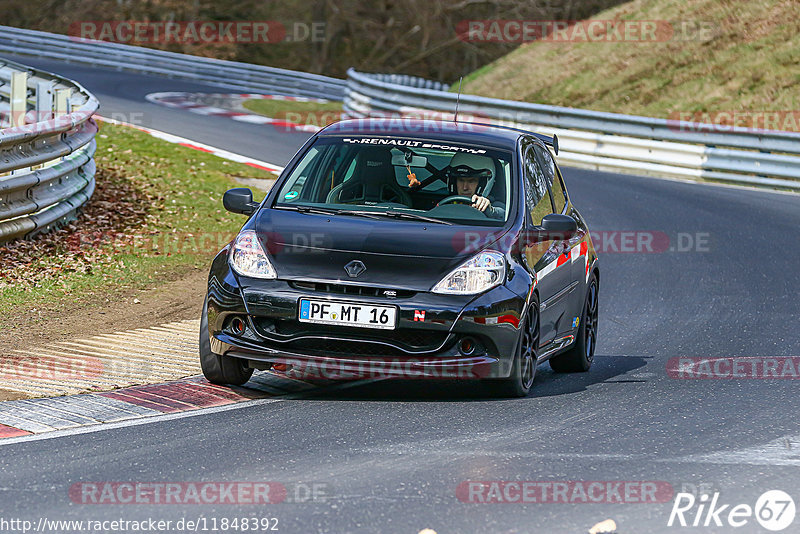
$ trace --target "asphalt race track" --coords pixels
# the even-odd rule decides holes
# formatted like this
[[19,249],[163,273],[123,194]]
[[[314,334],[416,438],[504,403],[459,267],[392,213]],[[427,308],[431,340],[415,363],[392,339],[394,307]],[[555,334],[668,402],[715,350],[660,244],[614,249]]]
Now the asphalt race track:
[[[87,433],[0,444],[0,517],[96,519],[276,517],[284,533],[333,532],[414,533],[428,527],[439,533],[585,533],[593,524],[611,518],[621,533],[690,532],[732,532],[728,524],[717,528],[666,526],[674,503],[671,495],[657,503],[584,502],[479,504],[460,501],[455,489],[464,481],[651,481],[669,485],[674,492],[696,489],[719,493],[719,503],[732,505],[751,505],[767,490],[785,490],[797,499],[800,476],[800,439],[798,381],[790,379],[681,379],[668,376],[667,362],[676,357],[799,357],[798,317],[800,196],[564,168],[569,193],[594,232],[605,237],[595,241],[601,260],[599,342],[593,368],[584,375],[555,375],[546,364],[540,367],[531,396],[521,400],[490,400],[472,383],[384,382],[207,413]],[[61,73],[82,83],[101,100],[101,115],[142,113],[141,124],[282,166],[309,135],[173,110],[144,101],[145,94],[158,91],[221,91],[218,87],[24,58],[15,59]],[[84,505],[72,503],[67,491],[74,483],[92,481],[275,481],[289,489],[287,502],[271,505]],[[616,252],[625,230],[656,237],[657,251]],[[767,532],[751,516],[737,533]],[[304,489],[315,483],[325,490],[314,499],[304,499]],[[693,522],[697,506],[685,515]]]
[[257,154],[259,159],[283,166],[309,136],[310,134],[279,131],[280,135],[264,136],[264,126],[233,122],[228,118],[197,115],[147,102],[144,97],[150,93],[171,91],[224,92],[223,88],[164,78],[135,74],[122,71],[104,70],[29,57],[5,55],[3,57],[48,71],[62,74],[82,84],[100,100],[100,115],[139,126],[167,132],[220,148],[227,148],[242,155]]

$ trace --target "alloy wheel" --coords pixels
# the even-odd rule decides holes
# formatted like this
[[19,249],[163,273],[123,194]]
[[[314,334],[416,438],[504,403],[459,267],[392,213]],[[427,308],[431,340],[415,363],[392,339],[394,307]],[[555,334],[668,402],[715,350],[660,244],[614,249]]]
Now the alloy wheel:
[[594,354],[597,336],[598,310],[598,299],[597,284],[592,282],[587,297],[584,330],[585,328],[585,343],[586,357],[587,361],[592,362]]

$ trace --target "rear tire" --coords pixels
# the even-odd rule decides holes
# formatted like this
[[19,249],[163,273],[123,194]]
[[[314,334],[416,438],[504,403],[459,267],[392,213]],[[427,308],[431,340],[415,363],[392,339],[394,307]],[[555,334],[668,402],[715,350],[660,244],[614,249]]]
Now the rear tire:
[[512,366],[512,371],[508,378],[492,381],[493,391],[497,396],[514,398],[527,397],[532,387],[536,373],[539,337],[539,304],[538,297],[534,294],[525,315],[524,322],[520,330],[520,337]]
[[207,312],[207,298],[203,306],[199,337],[199,351],[201,368],[205,377],[210,383],[221,385],[243,385],[251,378],[254,370],[246,366],[246,362],[237,358],[221,356],[211,352],[209,336]]
[[598,284],[594,272],[589,279],[577,336],[572,346],[566,351],[550,359],[549,362],[552,369],[557,372],[585,372],[589,370],[592,364],[597,337],[598,307]]

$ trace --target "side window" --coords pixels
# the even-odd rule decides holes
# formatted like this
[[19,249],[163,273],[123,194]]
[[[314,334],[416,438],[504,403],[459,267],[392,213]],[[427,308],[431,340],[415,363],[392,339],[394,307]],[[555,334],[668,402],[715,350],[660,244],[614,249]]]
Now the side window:
[[554,210],[555,213],[563,213],[567,200],[561,177],[556,173],[553,184],[552,191],[554,203],[555,203]]
[[298,165],[297,169],[294,174],[295,176],[294,180],[287,181],[279,197],[280,199],[293,200],[300,198],[309,200],[313,193],[312,190],[314,186],[308,179],[314,166],[314,162],[320,150],[316,147],[312,147]]
[[547,189],[546,179],[541,167],[536,160],[532,146],[528,147],[525,154],[524,164],[525,168],[526,184],[525,191],[527,210],[531,218],[531,222],[535,225],[539,225],[544,216],[551,213],[551,204]]
[[560,177],[557,175],[554,162],[548,150],[538,145],[534,145],[534,149],[544,171],[545,177],[549,186],[551,187],[553,196],[553,213],[563,213],[566,203],[566,197]]
[[325,163],[320,166],[324,171],[317,173],[321,175],[318,179],[319,183],[318,202],[325,202],[328,195],[335,187],[348,180],[353,176],[356,165],[355,151],[352,147],[344,146],[334,148],[330,147],[326,156]]
[[339,181],[340,183],[348,180],[353,176],[355,169],[356,164],[356,160],[357,159],[353,158],[350,163],[346,170],[344,175],[341,181]]

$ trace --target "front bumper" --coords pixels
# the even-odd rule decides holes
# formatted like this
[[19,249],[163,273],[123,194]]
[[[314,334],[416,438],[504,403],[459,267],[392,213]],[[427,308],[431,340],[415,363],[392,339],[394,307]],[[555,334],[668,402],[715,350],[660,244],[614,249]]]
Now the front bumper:
[[[258,362],[288,365],[320,378],[344,378],[380,376],[414,378],[484,378],[509,376],[519,336],[519,323],[526,299],[502,285],[477,296],[450,296],[397,290],[395,299],[383,296],[385,289],[280,280],[247,280],[242,284],[229,269],[210,276],[207,307],[210,345],[213,353]],[[358,304],[396,306],[398,319],[395,331],[301,323],[297,321],[300,298],[354,302]],[[231,329],[233,318],[240,318],[246,326],[243,332]],[[475,349],[471,352],[462,350],[465,338],[473,341]]]

